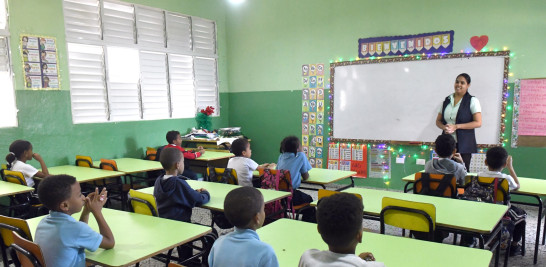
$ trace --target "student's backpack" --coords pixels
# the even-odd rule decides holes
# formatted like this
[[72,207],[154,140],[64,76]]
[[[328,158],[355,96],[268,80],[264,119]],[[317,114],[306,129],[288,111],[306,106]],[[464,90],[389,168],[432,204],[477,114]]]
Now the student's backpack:
[[[495,178],[481,177],[482,178],[486,178],[491,180],[491,182],[481,182],[479,176],[467,176],[466,179],[470,179],[470,181],[466,183],[465,189],[461,199],[483,202],[491,203],[504,202],[504,204],[507,204],[509,200],[509,195],[505,188],[501,185],[505,180],[502,178]],[[499,194],[503,195],[499,199]]]
[[263,173],[260,177],[261,183],[261,188],[265,189],[280,190],[290,192],[291,194],[288,198],[281,200],[277,200],[271,203],[266,204],[264,210],[265,208],[266,217],[270,219],[276,219],[285,217],[284,211],[289,207],[288,203],[291,203],[293,190],[290,178],[289,170],[275,170],[265,169]]

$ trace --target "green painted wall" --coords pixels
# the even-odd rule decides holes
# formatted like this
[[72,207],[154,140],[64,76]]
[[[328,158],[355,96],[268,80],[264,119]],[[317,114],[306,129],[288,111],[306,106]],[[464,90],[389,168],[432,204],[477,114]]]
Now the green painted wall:
[[[489,48],[502,50],[505,46],[515,54],[511,59],[511,82],[518,78],[546,77],[544,65],[546,55],[543,51],[546,40],[545,1],[437,1],[433,3],[425,0],[409,1],[398,1],[346,0],[342,1],[320,0],[293,0],[262,1],[248,1],[238,6],[229,6],[227,21],[230,117],[229,121],[232,126],[242,126],[246,135],[252,138],[253,158],[259,162],[277,161],[279,142],[287,134],[301,136],[301,64],[326,63],[340,58],[347,60],[356,58],[358,38],[412,34],[448,30],[454,30],[454,52],[471,49],[469,39],[476,35],[489,35]],[[414,146],[403,146],[403,152],[412,156],[403,164],[393,164],[391,180],[386,183],[381,179],[360,180],[359,184],[400,189],[404,186],[400,178],[424,168],[415,164],[415,154],[420,158],[428,158],[428,152]],[[545,167],[541,162],[546,156],[545,148],[507,148],[514,156],[514,164],[519,176],[544,178]],[[506,137],[510,135],[511,117],[509,113]],[[329,77],[328,67],[324,77]]]
[[[16,139],[26,139],[32,142],[35,152],[41,153],[48,166],[73,163],[76,154],[85,154],[97,159],[127,156],[132,157],[142,157],[147,146],[157,146],[165,143],[165,132],[175,129],[184,132],[197,125],[194,119],[176,119],[147,121],[89,124],[72,124],[66,46],[61,0],[10,0],[9,5],[12,58],[15,82],[19,127],[0,129],[0,149],[2,158],[7,154],[10,143]],[[23,81],[18,37],[23,33],[56,37],[62,90],[58,91],[41,91],[23,90]],[[194,1],[190,0],[136,0],[131,2],[215,20],[217,24],[219,67],[218,71],[220,91],[221,116],[213,119],[213,127],[228,126],[229,108],[227,93],[227,56],[225,23],[226,17],[225,7],[223,1],[209,0]],[[35,161],[29,161],[33,165],[38,166]]]

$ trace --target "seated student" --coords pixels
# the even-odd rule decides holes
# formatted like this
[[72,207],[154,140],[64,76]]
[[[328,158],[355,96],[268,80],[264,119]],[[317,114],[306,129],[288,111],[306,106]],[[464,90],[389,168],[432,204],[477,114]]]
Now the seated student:
[[363,206],[362,201],[354,195],[346,193],[339,193],[322,199],[319,201],[317,209],[317,228],[324,242],[328,244],[329,250],[322,251],[315,249],[311,249],[304,252],[300,259],[299,267],[319,267],[334,266],[338,267],[351,266],[385,266],[380,262],[376,262],[372,253],[368,252],[360,253],[358,257],[355,253],[357,244],[362,243],[363,229],[362,230],[363,212]]
[[[16,140],[10,145],[9,150],[10,151],[6,158],[8,169],[14,171],[18,171],[22,173],[26,181],[27,185],[31,187],[35,187],[35,182],[33,179],[34,176],[41,178],[46,178],[49,174],[47,167],[41,156],[37,153],[34,153],[32,144],[28,141],[24,140]],[[31,165],[26,162],[34,158],[40,163],[42,171],[40,171]]]
[[[192,208],[206,203],[211,199],[208,191],[204,189],[199,189],[195,190],[191,188],[182,175],[184,171],[184,159],[182,153],[177,148],[167,147],[160,153],[160,160],[161,164],[165,170],[165,174],[158,177],[154,185],[154,192],[153,194],[156,199],[158,211],[160,217],[179,221],[190,222],[192,213]],[[180,258],[189,258],[192,254],[192,249],[186,246],[182,246],[178,249]]]
[[[59,267],[68,266],[86,266],[85,257],[85,250],[94,251],[98,248],[110,249],[114,247],[115,239],[101,211],[107,200],[107,192],[105,188],[99,193],[98,188],[86,197],[82,195],[80,185],[73,176],[65,175],[54,175],[43,179],[38,186],[38,193],[40,201],[50,210],[50,214],[41,220],[37,227],[33,240],[41,247],[46,265]],[[88,221],[90,212],[94,215],[100,230],[99,234],[88,226]],[[71,215],[82,210],[79,221],[75,220]]]
[[278,267],[279,263],[272,247],[264,242],[260,241],[259,237],[255,230],[259,228],[263,225],[265,219],[264,202],[263,196],[260,191],[252,187],[239,187],[229,192],[226,196],[224,203],[224,212],[226,217],[235,227],[234,231],[217,239],[210,252],[208,259],[209,266],[214,267],[230,267],[234,266],[241,267]]
[[253,186],[252,182],[253,172],[255,170],[258,168],[274,168],[276,164],[266,164],[258,165],[255,161],[250,158],[252,153],[248,139],[244,138],[241,138],[234,140],[231,146],[231,151],[235,156],[228,161],[227,168],[231,168],[235,170],[237,174],[238,184],[242,186]]
[[[159,160],[160,154],[165,148],[172,147],[177,149],[182,152],[185,159],[194,159],[199,157],[206,152],[200,145],[198,148],[199,152],[190,151],[185,149],[181,147],[182,143],[182,139],[179,131],[173,131],[167,132],[166,137],[168,144],[162,148],[157,151],[156,159]],[[193,180],[197,180],[197,174],[188,168],[187,166],[184,170],[183,176]]]
[[[312,169],[312,168],[305,154],[303,153],[299,138],[295,136],[288,136],[282,140],[280,148],[280,154],[278,159],[277,168],[279,170],[289,170],[293,188],[293,193],[292,202],[294,206],[300,205],[306,203],[311,203],[313,200],[311,196],[297,189],[300,187],[302,179],[306,181],[309,177],[308,171]],[[302,215],[302,220],[310,222],[315,222],[315,209],[306,209]]]
[[425,166],[425,172],[435,174],[453,174],[456,178],[458,184],[460,185],[464,184],[465,176],[467,175],[467,171],[462,158],[460,154],[456,152],[456,142],[452,135],[448,134],[443,134],[438,136],[435,142],[435,151],[438,155],[440,157],[427,162]]
[[[488,168],[488,171],[484,171],[477,173],[478,177],[492,177],[503,178],[508,181],[509,189],[510,191],[519,189],[520,185],[517,175],[513,167],[513,161],[512,156],[509,156],[506,150],[502,147],[495,147],[488,149],[486,155],[485,164]],[[522,247],[519,243],[521,239],[525,229],[526,222],[524,221],[515,226],[513,233],[513,238],[510,250],[510,256],[513,256],[521,252]],[[526,214],[525,211],[518,207],[511,205],[510,208],[519,215]],[[510,173],[510,176],[501,172],[507,166]]]

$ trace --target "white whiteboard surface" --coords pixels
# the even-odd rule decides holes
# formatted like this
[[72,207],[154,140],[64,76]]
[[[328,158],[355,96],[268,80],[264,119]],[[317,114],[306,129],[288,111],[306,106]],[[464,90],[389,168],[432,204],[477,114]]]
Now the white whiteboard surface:
[[335,66],[333,84],[333,139],[384,140],[418,142],[433,142],[442,131],[434,124],[445,97],[454,92],[454,81],[461,72],[471,75],[471,84],[467,92],[479,99],[482,109],[482,127],[476,129],[477,144],[499,144],[504,77],[505,56],[484,56],[482,57],[472,57],[363,64]]

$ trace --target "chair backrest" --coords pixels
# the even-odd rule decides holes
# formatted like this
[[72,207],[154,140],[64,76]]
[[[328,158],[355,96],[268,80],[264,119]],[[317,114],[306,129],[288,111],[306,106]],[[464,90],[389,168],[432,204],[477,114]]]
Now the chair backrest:
[[168,267],[183,267],[183,265],[181,265],[174,263],[170,262],[168,265]]
[[140,214],[149,215],[157,217],[159,216],[158,213],[157,204],[155,198],[152,194],[148,194],[131,189],[129,192],[129,196],[128,200],[129,204],[128,206],[132,209],[133,212]]
[[3,179],[8,182],[18,184],[27,186],[26,180],[24,177],[23,173],[16,171],[7,170],[3,170]]
[[114,171],[118,171],[118,169],[117,164],[115,160],[105,159],[101,159],[100,168],[101,169]]
[[235,169],[229,168],[223,168],[207,167],[207,177],[208,175],[210,181],[214,182],[232,184],[237,185],[238,183],[237,173],[236,173]]
[[[481,201],[495,203],[501,202],[505,205],[509,204],[510,197],[509,190],[509,185],[507,180],[503,178],[488,177],[472,176],[465,177],[465,182],[464,186],[465,190],[465,196],[467,199],[471,199],[472,195],[479,194],[484,194],[484,197],[477,196],[481,198]],[[486,194],[493,194],[491,198],[486,196]],[[496,187],[496,194],[493,193]],[[476,190],[477,187],[481,190]]]
[[385,233],[385,224],[388,224],[397,227],[410,230],[424,232],[428,232],[431,240],[433,240],[433,235],[435,228],[436,210],[433,204],[418,202],[397,199],[386,197],[382,198],[382,210],[380,214],[381,233]]
[[16,232],[12,232],[13,242],[14,243],[10,246],[15,249],[17,253],[17,256],[20,262],[22,267],[46,267],[43,255],[41,249],[37,244],[26,239],[22,237]]
[[157,149],[151,147],[147,147],[145,159],[148,160],[155,161],[156,159],[157,153]]
[[0,169],[5,170],[7,169],[7,164],[0,164]]
[[157,148],[156,152],[155,161],[160,161],[160,154],[165,147],[166,146],[161,146]]
[[11,233],[13,231],[17,231],[20,235],[29,240],[32,240],[32,236],[28,225],[26,221],[22,219],[4,216],[0,215],[0,234],[2,238],[3,244],[7,247],[13,243],[13,239]]
[[[318,192],[318,201],[325,197],[328,197],[335,194],[341,193],[340,191],[336,191],[323,189],[319,189]],[[350,193],[352,194],[359,198],[361,200],[362,200],[362,196],[359,194],[354,193]]]
[[436,174],[417,172],[415,175],[415,181],[413,189],[414,194],[419,194],[444,197],[455,198],[457,197],[457,190],[456,177],[452,174]]
[[87,167],[93,167],[92,159],[90,156],[76,155],[76,159],[75,164],[76,166]]

